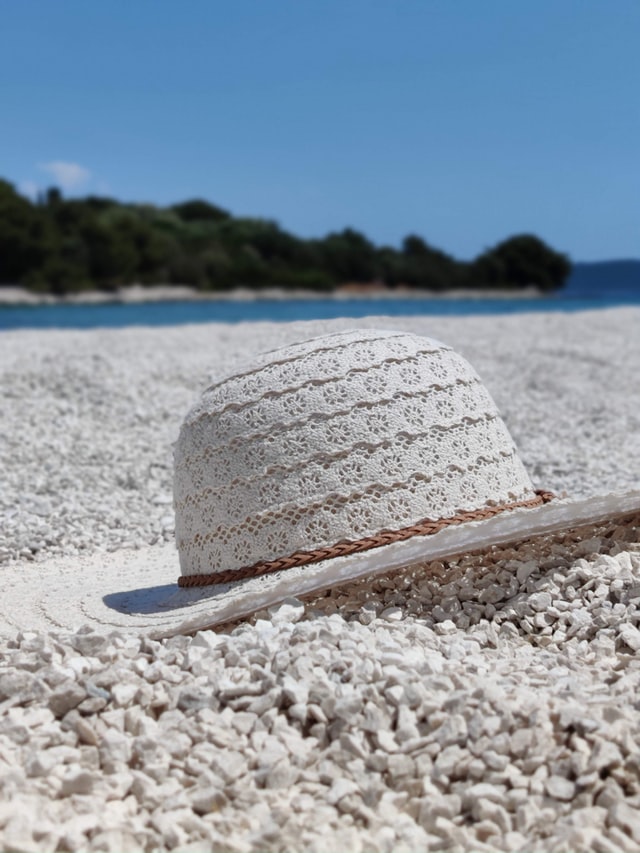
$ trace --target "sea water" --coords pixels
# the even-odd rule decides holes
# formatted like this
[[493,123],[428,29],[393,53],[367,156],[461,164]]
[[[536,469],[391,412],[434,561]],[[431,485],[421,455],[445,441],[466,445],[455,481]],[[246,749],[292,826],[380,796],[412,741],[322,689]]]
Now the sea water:
[[614,295],[607,297],[570,297],[466,299],[372,298],[336,299],[330,298],[239,301],[188,301],[123,304],[59,304],[43,306],[0,307],[0,330],[57,328],[64,329],[115,328],[130,326],[158,326],[210,322],[233,323],[249,321],[286,321],[358,317],[374,315],[397,316],[431,315],[438,316],[505,314],[539,311],[576,311],[627,305],[640,305],[640,294],[626,296]]

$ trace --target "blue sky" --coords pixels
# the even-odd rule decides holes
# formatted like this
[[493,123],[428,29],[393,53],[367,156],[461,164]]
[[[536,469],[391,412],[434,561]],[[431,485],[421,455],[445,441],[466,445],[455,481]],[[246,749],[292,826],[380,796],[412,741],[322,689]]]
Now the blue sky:
[[469,258],[513,233],[532,232],[578,261],[640,257],[640,4],[635,0],[323,0],[108,0],[24,0],[3,4],[0,37],[0,174],[27,193],[56,183],[69,195],[106,194],[125,200],[164,204],[201,196],[237,214],[273,218],[298,235],[317,236],[352,225],[379,243],[397,245],[407,233],[416,233],[459,258]]

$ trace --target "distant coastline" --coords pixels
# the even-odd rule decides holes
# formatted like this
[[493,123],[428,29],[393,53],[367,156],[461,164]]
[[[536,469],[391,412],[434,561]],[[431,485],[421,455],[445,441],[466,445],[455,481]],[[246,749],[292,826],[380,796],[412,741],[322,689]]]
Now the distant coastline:
[[[453,287],[438,290],[401,285],[387,286],[378,282],[366,283],[350,282],[325,291],[288,286],[236,287],[219,290],[203,290],[187,285],[161,283],[149,285],[137,283],[110,290],[85,290],[64,295],[41,293],[15,285],[0,285],[0,308],[57,305],[141,304],[175,302],[218,302],[235,303],[325,300],[329,299],[340,302],[355,300],[405,300],[428,301],[457,300],[491,301],[545,299],[549,294],[534,286],[517,288]],[[640,297],[640,259],[594,262],[576,262],[565,285],[556,291],[555,295],[568,298]]]
[[[288,298],[311,291],[315,294],[340,293],[345,282],[357,283],[366,291],[374,281],[382,288],[409,288],[433,294],[455,290],[515,291],[533,285],[549,293],[561,288],[571,271],[571,260],[531,233],[512,234],[471,260],[460,260],[433,246],[417,233],[406,234],[399,246],[379,245],[350,226],[318,238],[302,238],[285,230],[275,220],[235,215],[206,200],[195,198],[165,207],[136,203],[125,203],[106,197],[64,198],[59,188],[51,187],[34,202],[22,195],[11,183],[0,178],[0,286],[28,288],[32,293],[63,297],[97,290],[110,295],[89,298],[95,301],[120,301],[119,289],[137,283],[148,288],[157,284],[194,287],[208,298],[211,292],[227,294],[239,284],[260,292],[259,299],[284,287]],[[42,304],[18,294],[13,296],[24,304]]]
[[135,284],[121,287],[113,291],[92,290],[58,296],[36,293],[26,288],[10,286],[0,286],[0,307],[17,307],[67,304],[135,304],[161,302],[201,301],[206,302],[214,301],[237,302],[333,299],[337,301],[347,301],[353,299],[414,299],[418,300],[467,299],[485,300],[498,299],[530,299],[545,296],[539,288],[533,286],[516,289],[500,288],[455,288],[439,291],[410,287],[387,287],[376,283],[368,285],[357,283],[339,286],[332,290],[326,291],[286,287],[272,287],[252,288],[240,286],[222,291],[204,292],[194,287],[183,285],[143,285]]

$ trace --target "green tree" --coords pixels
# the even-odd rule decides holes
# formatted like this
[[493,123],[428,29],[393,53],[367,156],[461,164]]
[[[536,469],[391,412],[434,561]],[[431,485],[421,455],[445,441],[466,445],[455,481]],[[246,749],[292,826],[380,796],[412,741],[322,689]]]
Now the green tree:
[[351,282],[370,282],[378,278],[380,271],[374,246],[364,235],[351,228],[345,228],[342,232],[328,234],[323,240],[318,241],[319,259],[323,269],[338,283]]
[[320,239],[304,240],[284,230],[275,220],[234,216],[203,199],[192,199],[163,209],[150,204],[123,204],[113,199],[93,196],[66,200],[58,188],[49,188],[35,204],[19,195],[10,183],[0,180],[0,284],[21,282],[38,289],[62,293],[87,287],[112,288],[135,281],[184,283],[207,289],[243,284],[256,287],[267,285],[328,289],[340,283],[375,281],[441,290],[464,283],[482,286],[518,287],[530,283],[546,290],[562,285],[570,269],[569,260],[532,235],[518,235],[500,243],[469,264],[458,262],[413,233],[405,238],[400,249],[376,246],[363,234],[349,227]]
[[522,287],[532,285],[544,291],[551,291],[563,285],[571,270],[571,264],[567,256],[552,249],[536,236],[528,234],[514,236],[500,243],[477,258],[470,267],[470,277],[481,284]]
[[414,235],[409,235],[403,240],[400,268],[401,280],[408,285],[432,289],[441,290],[457,285],[459,281],[459,273],[457,264],[449,255],[428,245],[421,237]]
[[0,179],[0,283],[14,284],[22,281],[32,269],[40,266],[53,249],[53,235],[51,225],[44,213],[27,199],[20,196],[9,182]]
[[187,222],[198,221],[210,221],[217,222],[226,220],[231,218],[228,212],[204,200],[198,199],[193,199],[172,206],[170,210],[176,213],[179,218]]

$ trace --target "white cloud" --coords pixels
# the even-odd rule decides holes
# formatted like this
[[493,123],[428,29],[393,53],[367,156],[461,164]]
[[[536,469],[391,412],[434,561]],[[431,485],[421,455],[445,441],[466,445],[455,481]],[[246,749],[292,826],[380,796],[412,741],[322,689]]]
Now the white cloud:
[[53,162],[37,164],[40,169],[50,174],[61,189],[68,191],[80,188],[90,180],[92,176],[90,170],[78,164],[61,161],[51,161]]
[[33,181],[28,180],[20,183],[18,187],[19,192],[24,196],[28,198],[32,201],[36,201],[40,190],[39,186]]

